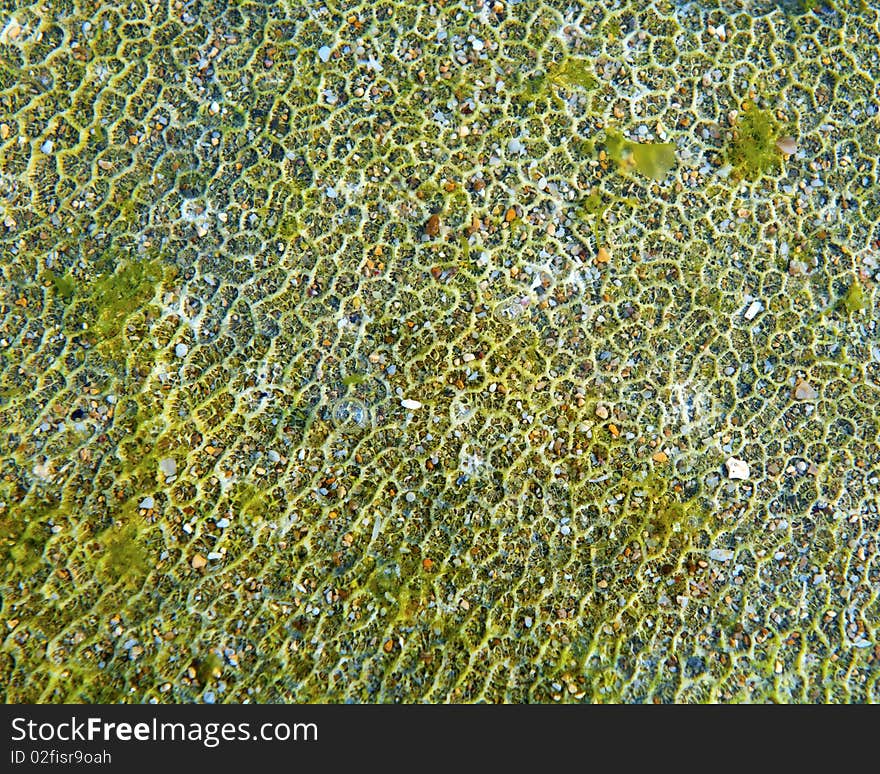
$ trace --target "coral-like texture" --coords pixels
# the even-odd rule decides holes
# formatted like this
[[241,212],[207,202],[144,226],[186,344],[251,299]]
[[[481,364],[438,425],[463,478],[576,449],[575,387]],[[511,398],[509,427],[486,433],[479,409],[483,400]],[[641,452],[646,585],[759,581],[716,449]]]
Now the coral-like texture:
[[[834,2],[800,13],[777,2],[285,2],[66,2],[0,4],[0,354],[0,680],[7,701],[852,702],[880,701],[878,511],[880,380],[876,287],[880,230],[877,6]],[[732,160],[750,110],[764,111],[796,141],[759,175],[739,175]]]

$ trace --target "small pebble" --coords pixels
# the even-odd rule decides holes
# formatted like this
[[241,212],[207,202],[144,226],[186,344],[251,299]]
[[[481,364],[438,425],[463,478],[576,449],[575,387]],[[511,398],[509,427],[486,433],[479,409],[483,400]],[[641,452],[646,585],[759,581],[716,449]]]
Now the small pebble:
[[808,268],[807,264],[801,261],[793,259],[789,262],[788,269],[789,274],[793,276],[799,276],[808,272]]
[[787,155],[792,155],[796,152],[798,147],[796,139],[790,136],[784,136],[776,140],[776,146],[779,151]]
[[418,409],[422,407],[422,403],[416,400],[406,398],[401,400],[401,406],[406,409],[414,410]]
[[52,153],[54,146],[53,140],[47,140],[43,142],[41,146],[41,150],[44,154],[48,155]]
[[154,498],[151,496],[147,496],[140,502],[139,507],[140,509],[147,510],[153,509],[155,504]]
[[326,63],[329,59],[331,55],[331,48],[325,45],[319,48],[317,53],[322,62]]
[[730,457],[726,460],[725,465],[730,479],[734,479],[747,480],[750,475],[749,465],[743,460],[734,457]]
[[733,557],[735,553],[731,550],[725,549],[713,549],[708,552],[709,558],[715,561],[724,562],[730,561]]
[[176,476],[177,466],[175,460],[172,458],[163,458],[159,463],[160,471],[167,477]]
[[191,561],[191,565],[193,569],[199,569],[204,568],[207,564],[207,559],[197,552],[193,557]]
[[440,220],[439,215],[435,213],[430,216],[425,226],[425,233],[429,236],[433,237],[438,235],[440,231]]
[[175,347],[175,353],[178,358],[183,358],[187,356],[188,350],[188,346],[183,343],[178,343]]
[[595,414],[598,418],[603,420],[607,419],[610,415],[609,409],[605,405],[600,404],[596,407]]
[[745,320],[749,321],[753,320],[756,316],[763,308],[761,302],[756,300],[751,303],[745,312],[744,315]]
[[795,386],[793,394],[795,400],[801,401],[816,400],[819,396],[817,390],[804,380],[799,380]]

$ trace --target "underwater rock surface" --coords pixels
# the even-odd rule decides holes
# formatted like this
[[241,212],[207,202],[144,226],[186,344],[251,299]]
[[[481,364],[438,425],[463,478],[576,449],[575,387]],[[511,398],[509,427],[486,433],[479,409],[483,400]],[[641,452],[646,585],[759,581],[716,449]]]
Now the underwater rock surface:
[[75,2],[0,4],[0,604],[0,676],[7,702],[199,702],[418,702],[880,702],[878,491],[880,480],[880,340],[878,336],[880,12],[876,3],[569,2],[130,2]]

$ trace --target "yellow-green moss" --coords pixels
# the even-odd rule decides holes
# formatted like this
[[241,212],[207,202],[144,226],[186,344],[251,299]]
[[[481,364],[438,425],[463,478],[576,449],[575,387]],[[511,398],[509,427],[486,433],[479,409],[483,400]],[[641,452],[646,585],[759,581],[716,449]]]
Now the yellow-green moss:
[[770,109],[760,109],[753,102],[749,101],[744,104],[733,130],[733,135],[728,150],[728,162],[732,167],[736,175],[751,180],[755,180],[765,173],[777,170],[781,167],[782,152],[776,147],[776,142],[783,132],[783,128]]
[[615,130],[607,130],[605,142],[608,157],[617,163],[622,171],[634,170],[645,176],[659,181],[664,179],[670,170],[674,169],[676,162],[675,147],[674,143],[645,142],[641,143],[628,140],[619,132]]
[[102,550],[100,566],[105,581],[114,582],[121,581],[125,584],[140,587],[149,571],[150,566],[149,557],[136,523],[132,520],[136,518],[133,514],[126,525],[112,525],[103,532],[99,539]]
[[847,291],[839,300],[837,306],[849,315],[868,308],[869,303],[862,286],[857,277],[854,277]]

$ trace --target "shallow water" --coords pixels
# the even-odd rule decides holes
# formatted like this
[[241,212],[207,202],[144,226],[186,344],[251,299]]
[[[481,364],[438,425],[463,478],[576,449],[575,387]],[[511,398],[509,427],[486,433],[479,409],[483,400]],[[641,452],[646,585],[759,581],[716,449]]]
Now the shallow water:
[[1,679],[9,702],[872,702],[880,700],[878,524],[880,356],[877,322],[880,11],[875,3],[588,3],[514,2],[353,4],[224,2],[107,5],[92,2],[6,3],[0,4],[0,537],[3,554]]

